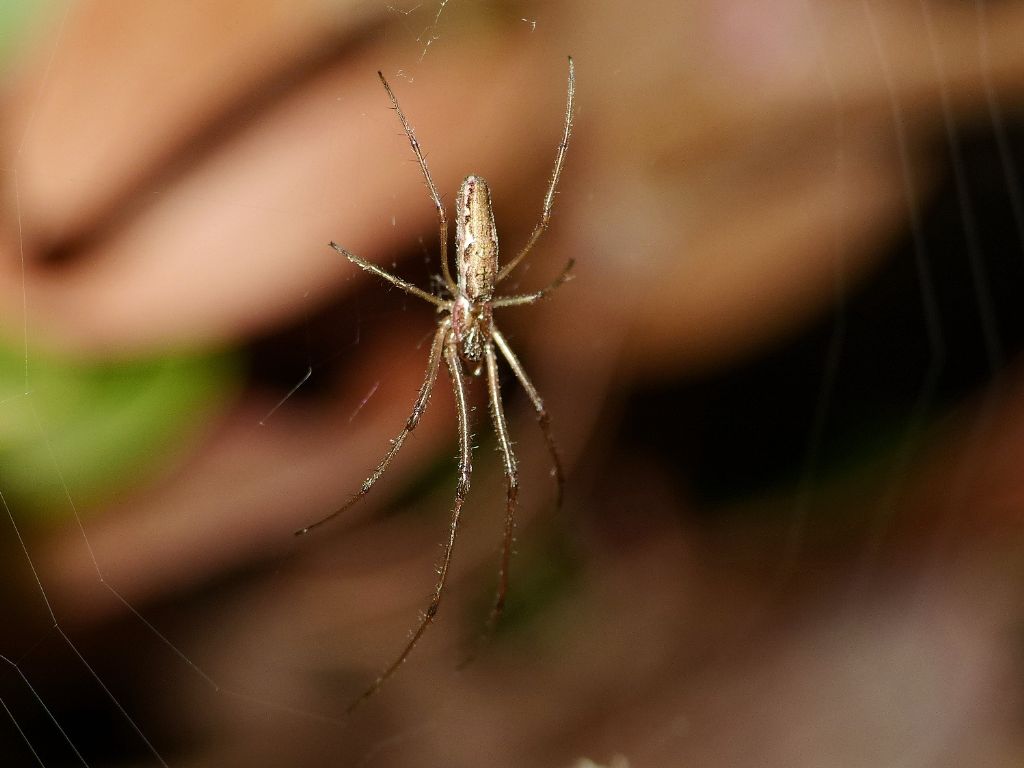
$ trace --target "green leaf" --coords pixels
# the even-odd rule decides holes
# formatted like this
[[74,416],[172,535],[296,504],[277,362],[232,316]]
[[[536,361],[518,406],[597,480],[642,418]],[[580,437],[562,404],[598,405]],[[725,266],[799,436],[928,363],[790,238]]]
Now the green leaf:
[[0,346],[0,489],[8,500],[46,517],[70,512],[69,496],[76,506],[86,507],[108,499],[148,478],[181,455],[211,416],[237,388],[238,367],[232,354],[185,354],[137,361],[91,362],[64,360],[32,350],[26,363],[24,350]]
[[42,2],[38,0],[0,0],[0,65],[4,64],[12,51],[16,42],[33,18],[52,7],[52,3]]

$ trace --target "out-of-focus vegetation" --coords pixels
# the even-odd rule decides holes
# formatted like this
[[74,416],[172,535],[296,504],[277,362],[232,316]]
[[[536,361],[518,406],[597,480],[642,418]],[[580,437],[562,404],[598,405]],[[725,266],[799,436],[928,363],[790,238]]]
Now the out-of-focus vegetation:
[[72,361],[31,349],[26,360],[25,350],[0,345],[0,402],[4,403],[0,431],[0,487],[9,500],[45,516],[67,514],[69,498],[77,505],[90,506],[140,482],[181,453],[218,404],[236,387],[237,367],[230,354],[204,354],[169,356],[145,360],[98,362]]

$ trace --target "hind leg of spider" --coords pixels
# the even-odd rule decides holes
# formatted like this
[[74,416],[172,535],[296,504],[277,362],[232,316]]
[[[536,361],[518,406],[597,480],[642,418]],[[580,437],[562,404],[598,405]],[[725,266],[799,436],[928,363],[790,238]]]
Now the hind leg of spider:
[[444,309],[449,309],[452,303],[423,290],[417,286],[393,275],[380,267],[350,252],[333,241],[329,243],[330,247],[342,254],[358,267],[388,282],[406,292]]
[[416,427],[427,406],[438,373],[441,356],[450,335],[451,318],[445,318],[439,325],[433,339],[426,374],[412,411],[402,430],[392,441],[391,447],[381,460],[372,474],[365,479],[360,488],[342,507],[314,523],[296,531],[294,535],[302,535],[328,522],[349,509],[364,497],[383,474],[399,451],[405,439]]
[[541,220],[535,227],[523,249],[500,270],[494,282],[498,283],[505,279],[529,253],[549,225],[557,184],[564,165],[565,156],[571,134],[574,105],[575,82],[573,61],[570,56],[568,60],[569,67],[566,111],[562,137],[556,155],[555,164],[543,204]]
[[422,172],[438,217],[440,249],[440,256],[443,279],[449,291],[454,294],[456,290],[456,285],[452,278],[448,262],[448,251],[447,247],[448,223],[443,204],[437,188],[431,176],[427,163],[413,129],[409,123],[400,107],[397,99],[382,73],[378,70],[378,75],[397,114],[418,162]]
[[444,591],[463,505],[469,490],[471,473],[471,437],[464,379],[456,345],[449,334],[445,347],[445,358],[454,390],[458,424],[459,458],[458,478],[455,499],[449,527],[449,534],[438,573],[438,579],[430,602],[410,640],[400,654],[380,675],[348,708],[349,713],[378,691],[404,662],[436,616]]
[[552,464],[552,475],[556,484],[556,507],[561,507],[563,497],[564,479],[564,473],[561,458],[550,427],[550,419],[543,402],[536,388],[530,380],[518,358],[512,350],[504,336],[496,327],[492,326],[492,338],[532,403],[547,446]]

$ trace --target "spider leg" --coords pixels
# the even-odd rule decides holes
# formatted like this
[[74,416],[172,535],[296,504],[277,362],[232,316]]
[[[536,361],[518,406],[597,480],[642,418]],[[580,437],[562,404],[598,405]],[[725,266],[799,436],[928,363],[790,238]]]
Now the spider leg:
[[471,467],[471,439],[464,379],[457,348],[451,335],[448,335],[444,355],[454,390],[457,414],[459,449],[458,481],[447,541],[438,574],[438,578],[431,601],[423,615],[417,628],[401,653],[359,697],[348,708],[349,713],[365,700],[377,692],[403,663],[435,617],[441,601],[450,565],[452,552],[460,520],[462,508],[470,487]]
[[529,239],[523,249],[499,271],[494,282],[499,283],[523,260],[549,225],[556,187],[564,164],[564,160],[572,128],[575,83],[573,59],[568,57],[569,68],[566,112],[562,138],[557,151],[555,164],[543,205],[541,220],[535,227]]
[[532,304],[542,299],[566,282],[571,279],[575,260],[570,259],[560,275],[550,284],[541,290],[532,293],[520,295],[500,296],[495,298],[491,303],[493,308],[499,308]]
[[552,463],[552,474],[556,483],[556,506],[560,507],[562,503],[564,480],[564,473],[560,455],[553,437],[550,426],[550,419],[539,393],[528,377],[521,363],[500,331],[492,325],[491,332],[493,340],[504,357],[529,398],[535,410],[539,425],[546,441]]
[[400,107],[397,99],[382,73],[378,71],[379,77],[398,116],[424,176],[432,201],[436,209],[438,218],[442,275],[446,285],[451,292],[455,293],[456,285],[451,276],[448,261],[447,239],[448,235],[448,223],[443,205],[436,186],[431,177],[426,161],[414,132]]
[[348,251],[332,241],[329,246],[345,256],[354,264],[364,270],[394,285],[404,291],[444,309],[449,308],[451,302],[427,292],[414,285],[395,276],[378,266]]
[[515,512],[518,493],[518,476],[516,460],[509,437],[500,390],[496,355],[492,344],[486,344],[485,351],[488,389],[493,423],[503,461],[503,465],[506,481],[506,511],[502,551],[499,570],[499,581],[495,600],[485,629],[485,639],[491,635],[496,627],[504,608],[508,582],[508,575],[513,538]]
[[295,532],[295,535],[303,535],[329,521],[351,508],[367,494],[376,482],[384,473],[392,460],[398,453],[405,439],[416,427],[427,406],[438,373],[441,356],[450,332],[451,322],[450,318],[446,318],[440,322],[432,342],[427,371],[412,412],[402,430],[392,442],[391,447],[370,476],[365,479],[360,488],[343,506],[320,520]]

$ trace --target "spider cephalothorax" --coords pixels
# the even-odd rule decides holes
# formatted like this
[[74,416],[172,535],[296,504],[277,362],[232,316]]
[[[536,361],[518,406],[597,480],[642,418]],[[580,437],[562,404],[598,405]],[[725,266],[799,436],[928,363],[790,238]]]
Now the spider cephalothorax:
[[492,340],[492,323],[493,315],[490,302],[479,300],[475,302],[464,295],[459,295],[454,299],[452,309],[452,332],[460,354],[464,361],[478,367],[470,369],[475,376],[480,374],[479,364],[483,359],[484,349]]
[[501,269],[498,262],[498,241],[489,186],[483,178],[471,174],[461,183],[456,200],[456,280],[452,279],[448,261],[448,223],[443,205],[418,142],[383,74],[378,73],[418,160],[438,216],[442,278],[450,298],[441,298],[397,277],[332,242],[331,246],[359,267],[438,307],[440,316],[431,347],[426,375],[408,421],[376,468],[344,506],[327,517],[297,532],[302,534],[342,513],[362,498],[380,478],[424,413],[443,358],[448,370],[455,397],[459,443],[458,482],[446,546],[433,596],[414,634],[396,659],[355,702],[354,706],[377,691],[406,658],[436,614],[443,593],[463,505],[469,489],[471,470],[471,432],[465,386],[466,363],[470,374],[480,376],[485,370],[491,413],[502,457],[507,489],[504,534],[497,593],[487,626],[492,629],[502,612],[507,586],[518,485],[518,473],[501,400],[497,364],[499,352],[531,400],[550,452],[559,504],[563,482],[562,466],[548,424],[548,416],[541,399],[514,352],[493,322],[493,308],[534,304],[568,279],[573,265],[572,259],[554,282],[542,290],[527,294],[495,297],[495,287],[524,259],[549,224],[555,190],[563,165],[572,125],[574,90],[574,65],[569,57],[568,96],[562,137],[539,221],[523,249]]

